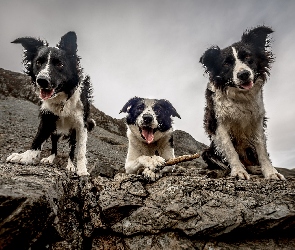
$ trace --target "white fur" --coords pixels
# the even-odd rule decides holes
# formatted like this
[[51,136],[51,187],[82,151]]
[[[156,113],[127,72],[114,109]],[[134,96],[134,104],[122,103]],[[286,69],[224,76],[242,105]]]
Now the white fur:
[[7,162],[11,162],[25,164],[32,164],[36,162],[39,158],[40,154],[41,151],[37,150],[28,150],[23,153],[14,153],[9,156],[6,160]]
[[68,163],[66,168],[68,171],[75,172],[75,170],[76,170],[74,165],[70,158],[68,158]]
[[[50,111],[59,117],[59,118],[56,124],[57,128],[57,133],[68,134],[71,129],[76,129],[77,153],[77,173],[79,176],[84,175],[90,175],[87,171],[86,165],[87,163],[86,154],[87,134],[87,130],[84,126],[83,113],[83,105],[80,99],[81,86],[80,85],[68,101],[65,93],[61,92],[57,94],[54,98],[43,101],[41,107],[41,111],[46,112],[47,110]],[[71,163],[69,168],[72,169]]]
[[[255,147],[261,166],[263,175],[268,179],[285,179],[282,175],[278,173],[276,169],[272,165],[268,156],[266,148],[266,140],[263,127],[263,120],[265,116],[265,112],[262,94],[262,87],[264,83],[262,79],[257,79],[253,86],[250,90],[244,91],[230,86],[225,93],[220,90],[210,86],[210,89],[215,91],[213,99],[217,123],[217,127],[215,135],[212,136],[218,151],[222,153],[226,158],[231,167],[231,176],[236,176],[242,179],[248,179],[250,178],[239,158],[239,154],[243,156],[245,147],[250,143]],[[235,149],[230,138],[236,138],[239,142],[238,146]]]
[[253,70],[247,65],[238,58],[237,52],[235,48],[233,46],[232,48],[233,54],[235,59],[235,63],[233,71],[233,80],[238,86],[241,82],[237,76],[240,71],[245,70],[249,71],[250,73],[250,75],[249,80],[253,81],[254,79],[254,77]]
[[[170,129],[164,132],[156,131],[154,135],[154,143],[148,144],[146,142],[141,136],[139,128],[143,123],[142,119],[142,115],[148,113],[154,116],[154,120],[151,126],[155,129],[158,125],[158,121],[156,120],[156,116],[152,108],[153,103],[154,105],[154,100],[149,100],[145,99],[146,109],[138,117],[136,121],[136,125],[128,125],[127,135],[129,142],[128,151],[125,166],[126,173],[131,174],[143,174],[145,178],[147,178],[153,181],[161,177],[162,173],[167,172],[164,167],[161,171],[159,168],[163,166],[166,160],[174,158],[174,150],[171,146],[169,141],[171,137],[173,131],[174,130]],[[160,156],[155,155],[156,150]]]
[[43,77],[47,77],[45,78],[50,79],[50,65],[51,51],[48,56],[46,65],[45,65],[44,69],[41,70],[38,74],[36,78],[38,79],[38,78],[42,76]]
[[[56,130],[57,134],[68,134],[72,128],[76,130],[77,152],[77,173],[79,176],[84,175],[89,175],[86,166],[87,162],[86,155],[87,131],[84,125],[83,114],[83,105],[80,99],[81,86],[79,86],[71,97],[67,101],[67,97],[65,93],[61,92],[52,98],[43,101],[41,107],[41,112],[47,112],[49,111],[58,116],[59,118],[56,124]],[[7,158],[7,161],[12,162],[16,162],[24,164],[30,164],[35,162],[40,155],[40,151],[28,150],[22,154],[14,153]],[[47,163],[52,164],[55,157],[55,155],[50,155],[50,156],[41,160],[42,163]],[[71,171],[75,171],[75,167],[69,157],[68,162],[67,169]]]
[[43,163],[48,164],[52,164],[55,158],[55,154],[51,154],[51,155],[45,158],[42,158],[40,162]]

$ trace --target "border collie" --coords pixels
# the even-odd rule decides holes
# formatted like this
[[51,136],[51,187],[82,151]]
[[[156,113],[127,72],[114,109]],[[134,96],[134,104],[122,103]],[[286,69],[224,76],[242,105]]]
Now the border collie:
[[211,141],[210,147],[202,155],[209,167],[214,167],[218,166],[226,169],[229,165],[231,171],[230,175],[242,179],[247,179],[251,178],[246,170],[251,171],[259,166],[259,168],[266,179],[284,180],[284,176],[278,173],[272,165],[267,152],[265,131],[266,123],[265,110],[263,100],[262,90],[270,71],[270,65],[274,60],[270,47],[270,42],[267,36],[273,32],[271,28],[264,26],[259,26],[243,33],[241,40],[224,49],[214,46],[208,49],[199,60],[205,68],[205,72],[209,74],[209,82],[206,91],[206,102],[204,122],[204,127]]
[[136,97],[134,97],[126,103],[120,112],[128,113],[126,120],[128,129],[127,132],[127,136],[129,140],[129,146],[125,166],[126,174],[143,174],[144,177],[153,181],[161,177],[164,172],[172,171],[172,167],[166,167],[161,170],[161,168],[167,159],[174,158],[173,138],[172,133],[172,117],[176,117],[180,118],[180,116],[169,101],[162,99],[147,99]]
[[89,175],[86,166],[86,152],[87,130],[89,131],[95,126],[95,122],[89,118],[90,106],[92,99],[92,89],[89,76],[83,76],[80,64],[80,59],[77,55],[77,38],[75,32],[67,32],[61,39],[56,47],[49,47],[47,42],[42,40],[29,37],[18,38],[11,43],[20,43],[24,48],[24,57],[23,61],[26,72],[31,78],[34,86],[41,99],[40,120],[38,131],[34,139],[30,149],[22,153],[14,153],[7,158],[7,162],[12,162],[24,164],[30,164],[34,163],[39,159],[43,143],[51,136],[52,147],[50,156],[41,160],[42,163],[47,163],[52,164],[57,152],[57,143],[59,138],[63,135],[69,139],[70,151],[67,167],[68,170],[75,171],[75,167],[73,163],[75,154],[75,149],[77,146],[77,175]]

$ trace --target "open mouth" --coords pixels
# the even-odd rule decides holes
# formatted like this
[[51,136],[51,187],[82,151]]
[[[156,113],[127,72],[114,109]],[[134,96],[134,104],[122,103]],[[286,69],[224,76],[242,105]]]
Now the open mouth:
[[141,135],[145,141],[149,144],[153,142],[154,140],[154,134],[156,131],[157,130],[150,127],[143,127],[141,128],[140,129]]
[[42,100],[46,100],[50,98],[54,95],[54,89],[45,89],[41,88],[40,90],[40,94],[39,95]]
[[239,88],[247,90],[251,89],[254,85],[253,81],[249,80],[249,81],[244,82],[238,86],[241,87]]

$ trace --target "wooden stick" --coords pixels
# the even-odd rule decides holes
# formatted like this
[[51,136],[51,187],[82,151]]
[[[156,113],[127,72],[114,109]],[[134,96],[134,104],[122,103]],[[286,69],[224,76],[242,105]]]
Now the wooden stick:
[[183,162],[190,161],[192,160],[200,157],[200,154],[196,153],[196,154],[189,155],[185,155],[170,159],[165,162],[165,166],[169,166],[177,164]]

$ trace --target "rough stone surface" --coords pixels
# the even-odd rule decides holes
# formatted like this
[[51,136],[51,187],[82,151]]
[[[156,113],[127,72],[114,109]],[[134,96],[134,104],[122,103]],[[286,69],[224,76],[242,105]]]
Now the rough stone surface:
[[[0,69],[0,146],[0,249],[156,249],[295,249],[295,185],[294,170],[278,169],[287,176],[287,181],[266,180],[260,175],[252,175],[250,181],[238,180],[229,177],[217,178],[220,174],[207,170],[202,158],[180,165],[173,173],[169,173],[155,182],[147,182],[142,176],[126,175],[123,171],[128,142],[125,133],[125,127],[122,120],[113,119],[93,107],[92,115],[99,125],[89,134],[87,158],[90,177],[80,178],[73,174],[66,172],[65,168],[69,149],[67,143],[63,141],[59,145],[59,154],[54,164],[49,166],[40,164],[24,166],[5,162],[6,157],[13,152],[22,152],[29,148],[38,126],[38,105],[25,75]],[[175,131],[175,155],[191,154],[202,150],[207,146],[196,141],[188,134],[182,131]],[[42,155],[50,154],[50,143],[46,142]]]

